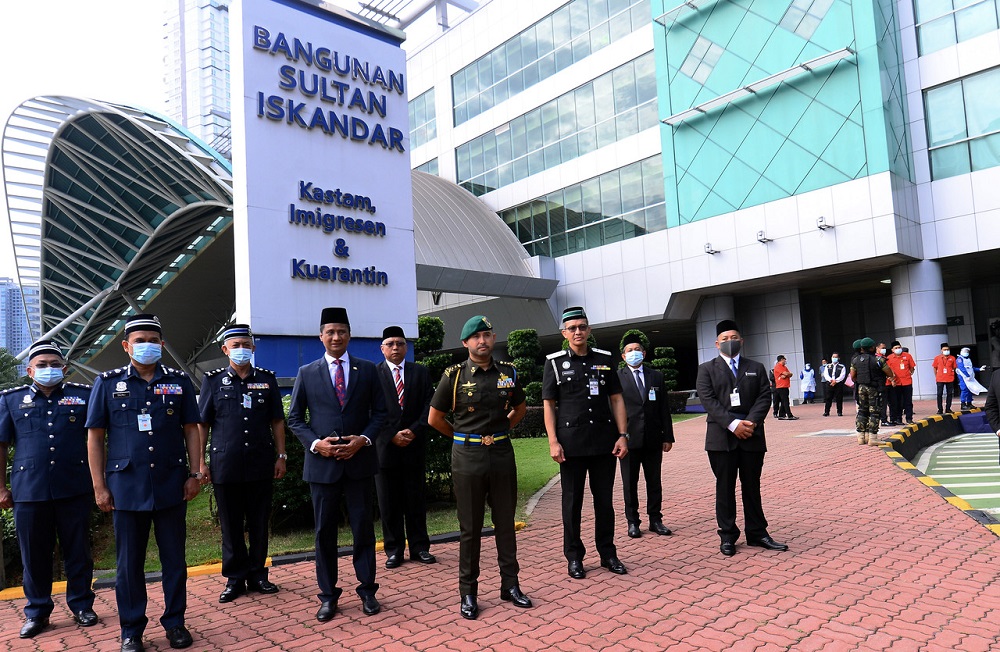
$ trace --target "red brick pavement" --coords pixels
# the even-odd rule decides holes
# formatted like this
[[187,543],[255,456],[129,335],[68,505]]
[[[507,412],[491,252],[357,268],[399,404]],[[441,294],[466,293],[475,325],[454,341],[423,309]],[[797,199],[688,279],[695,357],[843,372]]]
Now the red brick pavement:
[[[522,586],[536,603],[535,609],[519,610],[499,601],[496,566],[483,565],[479,621],[465,621],[458,616],[457,542],[433,547],[440,563],[429,566],[408,563],[396,570],[378,572],[384,611],[373,618],[362,615],[358,599],[348,588],[333,622],[317,623],[313,565],[305,563],[274,567],[271,577],[283,590],[277,595],[244,597],[226,606],[216,602],[223,583],[218,575],[190,578],[187,623],[195,636],[194,650],[486,650],[894,650],[1000,650],[1000,578],[996,569],[1000,546],[997,537],[894,465],[881,450],[857,445],[852,437],[796,437],[823,428],[851,429],[852,416],[821,418],[822,405],[798,406],[799,422],[768,421],[770,450],[765,461],[764,504],[772,535],[791,546],[785,554],[740,545],[734,558],[720,556],[713,514],[713,480],[703,448],[703,418],[678,425],[676,449],[667,455],[664,470],[666,521],[676,535],[626,538],[622,519],[617,535],[619,555],[630,570],[623,578],[600,568],[592,546],[592,530],[586,531],[588,576],[583,582],[568,579],[562,554],[558,483],[540,500],[527,528],[518,535]],[[100,590],[96,608],[103,622],[87,631],[73,625],[60,596],[51,628],[31,641],[18,640],[22,600],[0,602],[0,648],[16,650],[116,650],[119,644],[113,590]],[[147,649],[169,650],[156,619],[162,607],[159,585],[151,585]],[[349,557],[340,561],[342,578],[353,579]],[[492,539],[485,540],[484,561],[494,558]],[[585,507],[585,529],[592,518]]]

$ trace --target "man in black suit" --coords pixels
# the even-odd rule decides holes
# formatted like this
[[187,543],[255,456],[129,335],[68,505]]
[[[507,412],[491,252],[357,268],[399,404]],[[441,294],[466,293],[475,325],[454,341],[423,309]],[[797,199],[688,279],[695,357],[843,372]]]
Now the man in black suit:
[[411,560],[429,564],[437,560],[429,551],[430,543],[426,525],[425,474],[425,448],[429,427],[427,423],[429,406],[433,390],[426,367],[406,361],[407,343],[403,329],[397,325],[384,329],[381,350],[386,359],[376,366],[384,394],[387,413],[382,433],[376,441],[380,472],[375,478],[382,525],[387,568],[398,568],[403,562],[405,545],[409,542]]
[[300,367],[293,387],[288,422],[289,427],[306,449],[302,478],[310,484],[316,531],[316,567],[321,605],[316,618],[323,623],[333,618],[342,589],[336,587],[338,555],[337,522],[341,495],[345,496],[353,537],[353,563],[359,583],[357,590],[366,615],[377,614],[381,608],[375,596],[379,585],[375,583],[375,543],[371,484],[379,465],[373,444],[377,438],[385,418],[385,401],[374,363],[350,356],[347,352],[351,334],[346,308],[326,308],[322,311],[320,337],[326,350],[325,356],[314,362]]
[[989,385],[986,401],[984,407],[984,411],[986,415],[991,429],[1000,437],[1000,401],[998,401],[998,393],[1000,393],[1000,369],[993,372]]
[[621,342],[622,356],[627,366],[618,370],[628,422],[628,455],[619,460],[622,478],[626,519],[628,523],[628,536],[634,538],[641,536],[638,502],[638,481],[641,467],[646,483],[649,530],[659,535],[671,535],[671,530],[662,523],[662,493],[661,470],[663,454],[671,450],[674,440],[669,404],[664,386],[664,373],[643,364],[648,343],[646,336],[638,330],[626,332]]
[[775,541],[768,533],[761,502],[760,481],[766,445],[763,423],[771,404],[771,394],[767,371],[761,363],[742,357],[740,353],[743,341],[737,324],[729,319],[717,323],[716,346],[721,355],[699,366],[696,384],[697,393],[707,413],[706,449],[716,481],[716,513],[721,541],[720,550],[724,556],[734,556],[740,531],[736,524],[736,505],[735,492],[737,476],[741,483],[747,544],[774,550],[787,550],[787,545]]

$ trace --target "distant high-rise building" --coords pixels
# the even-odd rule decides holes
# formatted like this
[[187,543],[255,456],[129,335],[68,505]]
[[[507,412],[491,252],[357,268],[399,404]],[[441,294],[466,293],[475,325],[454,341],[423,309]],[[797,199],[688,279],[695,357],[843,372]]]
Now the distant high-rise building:
[[[9,278],[0,278],[0,347],[6,348],[11,354],[15,355],[30,345],[32,341],[32,335],[29,325],[29,315],[33,315],[37,318],[39,306],[38,297],[38,289],[33,287],[26,287],[22,293],[22,288],[13,280]],[[23,364],[18,367],[21,374],[27,373]]]
[[165,16],[165,77],[167,114],[226,157],[230,156],[231,143],[229,29],[229,0],[174,0],[168,4]]

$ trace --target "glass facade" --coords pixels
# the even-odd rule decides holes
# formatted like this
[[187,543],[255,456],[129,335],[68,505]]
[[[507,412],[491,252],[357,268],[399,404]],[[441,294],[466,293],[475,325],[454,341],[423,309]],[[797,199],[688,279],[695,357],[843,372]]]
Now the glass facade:
[[456,153],[458,183],[478,196],[545,170],[658,125],[654,56],[650,52],[483,135],[458,147]]
[[791,31],[805,39],[811,38],[833,4],[833,0],[793,0],[780,22],[780,26]]
[[433,158],[425,163],[418,166],[413,169],[423,172],[437,176],[439,175],[439,167],[437,158]]
[[1000,0],[915,0],[914,3],[919,51],[922,56],[997,29],[1000,24]]
[[416,148],[436,138],[435,94],[432,88],[408,102],[410,130],[410,148]]
[[454,74],[452,80],[454,124],[459,125],[610,44],[626,36],[636,29],[651,22],[650,0],[573,0],[543,19]]
[[666,229],[662,162],[660,156],[654,156],[557,191],[540,198],[500,212],[500,216],[518,238],[529,254],[557,257]]
[[1000,68],[994,68],[926,91],[924,95],[926,120],[932,179],[940,179],[1000,165]]

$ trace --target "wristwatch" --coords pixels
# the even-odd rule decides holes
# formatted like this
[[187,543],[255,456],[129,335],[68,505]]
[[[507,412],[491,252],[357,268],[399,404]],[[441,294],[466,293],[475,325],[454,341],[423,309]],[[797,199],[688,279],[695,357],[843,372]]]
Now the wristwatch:
[[285,453],[279,453],[277,456],[278,459],[286,460],[288,459],[288,455]]
[[188,478],[193,479],[201,479],[203,476],[203,474],[199,472],[189,472],[188,474]]
[[627,433],[620,433],[620,437],[624,437],[628,442],[630,439],[630,435]]

